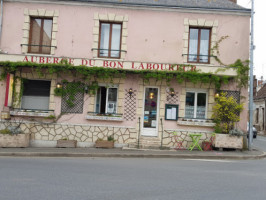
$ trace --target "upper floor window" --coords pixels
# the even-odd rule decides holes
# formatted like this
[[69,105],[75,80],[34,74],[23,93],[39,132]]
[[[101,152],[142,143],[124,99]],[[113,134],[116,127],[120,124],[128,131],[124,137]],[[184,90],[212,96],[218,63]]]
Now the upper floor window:
[[53,21],[52,19],[42,18],[33,18],[32,16],[30,26],[30,32],[29,43],[28,52],[31,53],[46,54],[50,54],[51,50],[52,30]]
[[210,37],[211,29],[205,28],[190,28],[189,35],[189,49],[188,62],[207,63],[209,63],[210,47]]
[[100,24],[100,28],[99,53],[99,57],[118,58],[120,58],[121,40],[122,23],[117,23],[101,22]]
[[192,91],[186,93],[186,101],[185,112],[185,116],[186,118],[190,118],[205,119],[207,111],[206,113],[207,106],[206,108],[207,102],[207,93],[203,92],[196,92]]

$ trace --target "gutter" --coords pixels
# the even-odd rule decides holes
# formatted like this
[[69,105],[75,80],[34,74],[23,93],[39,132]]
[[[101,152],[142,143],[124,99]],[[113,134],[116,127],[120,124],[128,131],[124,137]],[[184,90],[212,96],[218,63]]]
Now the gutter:
[[[212,10],[216,11],[233,12],[241,12],[250,13],[251,11],[251,9],[241,8],[237,9],[228,9],[220,8],[202,7],[192,7],[184,6],[166,5],[155,4],[137,3],[131,3],[115,2],[101,1],[101,2],[93,0],[71,0],[69,1],[78,2],[90,3],[105,4],[116,5],[127,6],[146,7],[163,8],[180,9],[199,10]],[[66,1],[64,0],[56,0],[59,1]]]

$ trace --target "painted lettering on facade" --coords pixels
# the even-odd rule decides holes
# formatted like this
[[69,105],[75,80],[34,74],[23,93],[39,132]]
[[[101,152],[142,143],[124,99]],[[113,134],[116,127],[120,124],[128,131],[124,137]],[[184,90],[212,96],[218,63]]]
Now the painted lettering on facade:
[[58,64],[64,62],[62,61],[66,61],[71,64],[75,66],[79,66],[81,65],[91,67],[95,67],[114,68],[118,69],[139,70],[145,70],[172,71],[176,71],[182,68],[182,70],[187,71],[194,71],[196,70],[196,66],[186,65],[179,65],[155,63],[137,62],[120,61],[110,60],[86,59],[68,58],[52,57],[32,56],[25,56],[23,60],[23,62],[31,62],[43,64]]

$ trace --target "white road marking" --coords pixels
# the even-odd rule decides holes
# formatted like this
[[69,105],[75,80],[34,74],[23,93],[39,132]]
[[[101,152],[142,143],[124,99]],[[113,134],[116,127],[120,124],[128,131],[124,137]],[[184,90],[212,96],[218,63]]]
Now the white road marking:
[[226,160],[222,160],[208,159],[185,159],[183,160],[197,161],[210,162],[233,162],[235,161]]

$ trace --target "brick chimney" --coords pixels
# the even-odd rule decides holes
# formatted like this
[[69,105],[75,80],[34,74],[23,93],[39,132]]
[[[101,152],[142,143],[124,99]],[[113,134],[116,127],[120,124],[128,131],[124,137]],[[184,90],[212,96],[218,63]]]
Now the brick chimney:
[[236,4],[237,4],[237,0],[228,0],[230,1]]

